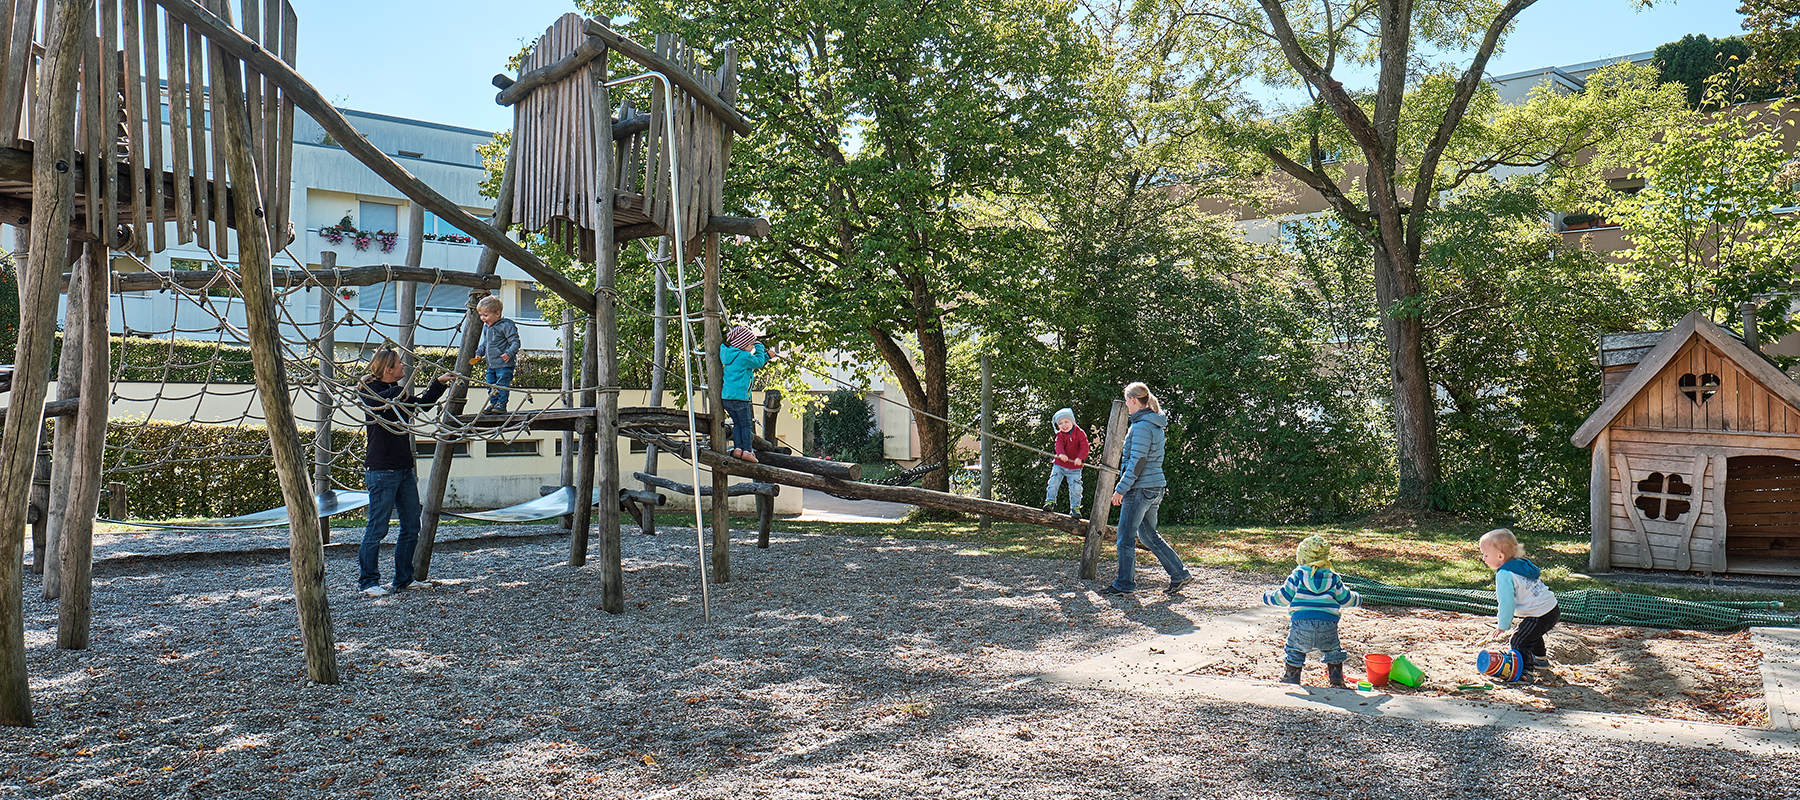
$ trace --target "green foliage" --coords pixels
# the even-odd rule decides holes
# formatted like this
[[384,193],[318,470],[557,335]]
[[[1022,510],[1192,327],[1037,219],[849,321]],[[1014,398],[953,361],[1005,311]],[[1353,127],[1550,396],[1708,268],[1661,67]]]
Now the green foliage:
[[11,252],[0,254],[0,357],[10,361],[16,349],[20,315],[16,259]]
[[[185,425],[172,422],[116,419],[108,422],[107,434],[109,479],[126,483],[131,516],[135,519],[212,518],[228,517],[280,507],[285,504],[269,450],[268,430],[262,426]],[[332,431],[332,449],[343,452],[334,460],[333,479],[338,485],[361,486],[365,433],[359,429]],[[302,450],[311,452],[313,431],[300,430]]]
[[839,390],[831,395],[822,408],[814,412],[815,440],[828,458],[841,461],[874,462],[884,458],[884,440],[875,423],[875,416],[865,397],[860,393],[847,390]]
[[[1752,46],[1744,36],[1710,39],[1703,34],[1688,34],[1678,41],[1666,43],[1656,48],[1652,60],[1662,82],[1681,84],[1687,105],[1692,108],[1700,108],[1705,103],[1709,79],[1726,71],[1738,69],[1752,59]],[[1741,96],[1733,99],[1739,102],[1752,102],[1770,99],[1781,95],[1777,80],[1766,80],[1745,89]],[[1792,84],[1791,72],[1785,79]]]
[[1589,455],[1571,444],[1570,437],[1599,399],[1599,375],[1592,358],[1599,333],[1633,329],[1642,313],[1626,286],[1626,275],[1593,252],[1568,246],[1543,223],[1551,210],[1540,181],[1522,177],[1503,182],[1480,180],[1451,198],[1430,218],[1423,264],[1431,302],[1425,312],[1430,348],[1427,358],[1440,391],[1443,464],[1440,505],[1450,511],[1492,519],[1520,520],[1526,526],[1553,530],[1586,528]]
[[[1599,165],[1630,168],[1646,185],[1634,193],[1595,191],[1594,209],[1625,228],[1630,249],[1619,254],[1634,269],[1635,284],[1651,323],[1670,326],[1690,311],[1703,311],[1717,323],[1734,320],[1740,302],[1761,302],[1759,324],[1772,340],[1797,329],[1787,312],[1794,298],[1792,265],[1800,251],[1800,217],[1782,210],[1798,204],[1794,187],[1800,181],[1785,143],[1794,129],[1784,100],[1759,108],[1746,107],[1729,113],[1686,112],[1665,117],[1659,137],[1636,149],[1621,149],[1603,154]],[[1707,104],[1721,104],[1729,94],[1734,76],[1727,71],[1711,78]]]
[[1742,26],[1747,32],[1744,36],[1752,51],[1746,66],[1745,78],[1755,84],[1775,87],[1788,94],[1796,91],[1796,71],[1800,69],[1800,3],[1795,0],[1744,0],[1738,11],[1745,16]]

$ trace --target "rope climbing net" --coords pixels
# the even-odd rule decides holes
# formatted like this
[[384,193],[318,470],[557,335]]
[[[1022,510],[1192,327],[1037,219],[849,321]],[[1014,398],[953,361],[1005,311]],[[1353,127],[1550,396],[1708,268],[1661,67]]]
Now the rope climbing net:
[[[247,382],[250,360],[242,297],[242,276],[236,267],[203,250],[210,264],[188,261],[188,269],[157,273],[133,256],[124,255],[156,280],[145,288],[140,274],[129,289],[114,285],[115,330],[125,333],[115,344],[111,402],[125,413],[112,420],[103,469],[110,474],[124,474],[213,462],[269,459],[272,450],[266,436],[219,436],[216,431],[267,425],[254,384]],[[403,336],[396,309],[401,280],[391,278],[346,293],[340,270],[289,270],[286,283],[276,287],[278,321],[289,390],[315,402],[295,404],[295,421],[304,428],[330,418],[332,427],[354,430],[368,422],[364,410],[387,411],[395,405],[363,392],[363,347],[394,347],[412,364],[411,379],[421,383],[454,366],[440,354],[404,342],[421,338],[448,339],[451,348],[462,338],[467,312],[465,300],[470,290],[444,281],[447,272],[432,270],[433,281],[417,283],[417,299],[427,307],[457,308],[454,315],[417,314],[410,336]],[[512,441],[531,430],[533,421],[547,411],[566,407],[583,391],[614,391],[616,387],[574,386],[567,390],[509,386],[519,413],[490,418],[422,413],[373,416],[386,430],[433,442]],[[336,464],[363,446],[357,437],[340,437],[322,447],[327,458]],[[514,317],[520,327],[556,328],[561,324]],[[347,359],[324,347],[327,336],[346,345]],[[488,388],[478,372],[467,378],[471,392]],[[449,321],[435,325],[431,317],[447,317]]]

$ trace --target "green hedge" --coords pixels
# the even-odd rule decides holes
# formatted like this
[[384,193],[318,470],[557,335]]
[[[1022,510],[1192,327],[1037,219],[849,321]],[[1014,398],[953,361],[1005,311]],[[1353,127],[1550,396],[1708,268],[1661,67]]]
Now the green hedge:
[[[158,421],[115,421],[108,424],[107,480],[125,483],[132,519],[205,518],[230,517],[285,505],[269,451],[267,428],[260,426],[227,427],[211,425],[188,425]],[[359,427],[351,430],[333,429],[333,448],[344,451],[334,462],[333,477],[336,484],[361,487],[366,433]],[[314,432],[300,430],[303,448],[310,456]],[[125,446],[140,452],[120,453]]]

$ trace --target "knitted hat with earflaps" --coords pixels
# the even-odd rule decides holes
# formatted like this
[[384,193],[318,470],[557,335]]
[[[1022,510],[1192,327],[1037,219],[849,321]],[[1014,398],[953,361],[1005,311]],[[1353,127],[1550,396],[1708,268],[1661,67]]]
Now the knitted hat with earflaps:
[[1330,545],[1320,536],[1311,536],[1301,542],[1297,548],[1296,555],[1296,563],[1301,565],[1327,569],[1332,569]]
[[749,328],[740,325],[732,328],[727,335],[726,340],[728,345],[741,349],[751,349],[755,344],[758,338]]

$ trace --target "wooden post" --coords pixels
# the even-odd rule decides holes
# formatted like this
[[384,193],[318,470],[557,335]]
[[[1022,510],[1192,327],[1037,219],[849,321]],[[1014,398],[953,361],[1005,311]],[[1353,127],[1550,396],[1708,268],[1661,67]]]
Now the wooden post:
[[69,239],[75,192],[74,145],[75,80],[85,42],[95,35],[92,0],[56,0],[46,22],[46,51],[41,60],[33,127],[31,240],[41,253],[31,260],[29,274],[21,274],[20,321],[8,415],[0,441],[0,627],[0,725],[33,726],[23,629],[23,538],[29,490],[42,422],[56,306],[61,289],[58,273],[67,259],[56,251]]
[[[436,533],[453,458],[451,442],[437,441],[427,485],[422,494],[422,517],[414,570],[415,580],[428,580]],[[471,369],[470,362],[478,345],[482,326],[476,311],[476,302],[488,293],[484,290],[470,291],[465,313],[465,321],[454,370],[460,376],[467,376]],[[503,231],[511,225],[517,156],[517,144],[508,153],[492,221],[493,227]],[[467,395],[467,381],[457,380],[451,387],[442,415],[459,415],[463,413]],[[485,246],[475,270],[480,275],[494,275],[501,252],[493,247]]]
[[[598,228],[594,234],[597,262],[594,322],[594,382],[586,385],[598,388],[595,404],[595,456],[599,473],[598,484],[602,501],[598,507],[601,544],[601,577],[602,609],[614,615],[625,612],[620,521],[621,506],[616,501],[622,487],[619,465],[617,422],[619,380],[617,342],[619,334],[615,300],[618,250],[615,239],[614,193],[605,190],[596,201]],[[603,56],[589,64],[589,75],[595,87],[588,123],[594,127],[594,158],[598,175],[612,175],[611,158],[613,153],[609,94],[605,86],[607,61]]]
[[[76,454],[76,424],[72,418],[64,418],[55,425],[55,430],[47,510],[49,517],[46,527],[46,559],[42,582],[42,594],[45,600],[60,599],[63,583],[63,573],[61,560],[63,531],[67,528],[69,508],[80,506],[69,501]],[[63,344],[58,362],[57,400],[72,400],[80,397],[82,373],[83,344],[89,328],[86,322],[88,305],[80,300],[86,296],[87,270],[77,264],[71,271],[64,317]],[[74,254],[85,253],[82,247],[71,247]]]
[[1106,429],[1104,445],[1100,463],[1104,468],[1098,471],[1098,478],[1080,564],[1079,577],[1084,580],[1097,580],[1097,564],[1104,534],[1111,511],[1111,495],[1116,484],[1127,428],[1127,417],[1124,400],[1114,400]]
[[777,429],[779,417],[783,402],[783,394],[779,389],[769,388],[764,393],[764,408],[762,430],[764,438],[774,445],[779,445],[780,441],[777,435]]
[[[404,385],[412,386],[415,359],[411,352],[415,344],[418,315],[418,283],[411,281],[403,281],[398,288],[397,301],[400,328],[396,339],[400,346],[402,362],[408,366]],[[409,202],[406,266],[415,268],[422,267],[424,208],[419,202]]]
[[123,482],[112,481],[107,483],[106,493],[108,497],[108,515],[111,519],[124,520],[129,516],[128,491],[127,484]]
[[[34,470],[32,487],[30,495],[30,506],[36,512],[31,524],[34,551],[33,556],[33,571],[41,575],[45,570],[47,555],[47,532],[49,525],[49,502],[51,485],[52,451],[49,447],[40,444]],[[50,440],[49,424],[44,424],[39,442],[47,444]]]
[[[258,392],[266,414],[272,455],[286,505],[292,509],[306,509],[313,501],[309,471],[292,410],[280,339],[278,309],[271,276],[270,234],[267,213],[259,204],[259,179],[253,161],[242,65],[214,45],[209,56],[220,63],[223,78],[214,97],[214,117],[232,183],[238,189],[230,194],[238,222],[239,257],[246,324]],[[309,680],[326,685],[340,682],[332,623],[327,595],[321,536],[314,513],[290,514],[290,562],[302,643]]]
[[758,494],[756,498],[756,506],[758,514],[758,547],[762,549],[768,549],[773,516],[774,497]]
[[[711,424],[709,440],[713,451],[724,454],[730,446],[725,437],[725,423],[727,415],[723,406],[723,371],[720,349],[723,342],[719,268],[720,258],[720,242],[718,233],[704,235],[704,342],[709,411]],[[728,474],[714,468],[711,511],[712,545],[711,578],[714,583],[725,583],[730,581],[729,552],[730,538],[729,521]]]
[[[574,335],[573,310],[565,308],[562,313],[561,391],[560,398],[563,407],[573,407],[573,349]],[[560,433],[561,444],[559,486],[572,486],[574,477],[574,435],[572,431],[564,431]],[[562,530],[572,530],[574,514],[560,517]]]
[[70,304],[82,303],[85,331],[81,342],[80,365],[80,407],[72,422],[74,449],[67,506],[60,545],[62,581],[57,631],[58,649],[86,650],[91,638],[92,594],[92,534],[101,486],[106,426],[109,404],[108,306],[110,265],[106,249],[89,243],[77,270],[86,273],[81,293],[67,298]]
[[1594,572],[1610,572],[1612,568],[1611,523],[1612,504],[1611,497],[1611,461],[1609,431],[1602,431],[1593,442],[1591,452],[1590,487],[1590,514],[1591,530],[1589,571]]
[[[322,378],[317,392],[312,489],[315,495],[321,495],[332,489],[331,476],[334,460],[332,445],[335,403],[325,384],[335,378],[335,331],[338,317],[336,288],[322,286],[319,303],[320,328],[316,353],[319,374]],[[328,271],[336,268],[336,252],[327,250],[321,253],[321,269]],[[331,532],[330,516],[320,516],[319,524],[322,543],[329,544]]]
[[[667,261],[663,259],[654,263],[655,272],[653,339],[653,362],[651,368],[651,383],[648,402],[651,407],[661,407],[667,374],[666,368],[668,331],[667,308],[668,278],[665,269]],[[644,472],[648,474],[657,474],[658,460],[658,446],[647,443]],[[666,238],[658,241],[659,259],[667,247]],[[653,534],[653,528],[645,532]]]
[[[985,500],[991,500],[991,478],[992,468],[991,453],[993,440],[991,423],[992,405],[992,388],[989,356],[984,353],[980,358],[981,393],[980,444],[980,497]],[[983,514],[979,519],[979,529],[983,534],[991,532],[991,518]]]
[[[579,435],[578,459],[576,465],[576,514],[570,538],[571,547],[569,563],[573,568],[586,565],[588,538],[591,527],[593,505],[591,501],[595,484],[596,445],[595,418],[588,416],[577,419],[576,431]],[[595,347],[597,336],[595,319],[590,316],[582,352],[582,386],[594,387],[597,370]],[[592,409],[597,399],[590,387],[582,392],[583,407]]]

